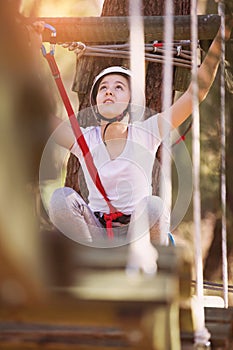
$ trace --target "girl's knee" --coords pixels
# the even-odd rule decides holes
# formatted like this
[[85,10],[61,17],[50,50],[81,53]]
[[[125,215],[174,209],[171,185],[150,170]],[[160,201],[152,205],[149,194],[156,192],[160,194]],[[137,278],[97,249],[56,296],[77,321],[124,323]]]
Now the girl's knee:
[[67,197],[73,193],[74,191],[74,190],[68,187],[61,187],[63,188],[59,188],[54,191],[51,197],[50,204],[50,208],[54,209],[59,208],[65,207],[63,206],[66,205],[66,201]]
[[148,208],[150,220],[150,226],[152,231],[157,232],[157,235],[160,236],[160,242],[163,244],[168,241],[167,239],[167,235],[170,229],[170,212],[163,200],[159,197],[157,196],[153,196],[149,198],[149,208]]
[[147,200],[148,212],[150,213],[154,213],[154,217],[155,216],[158,218],[163,217],[161,216],[169,218],[170,216],[169,211],[164,202],[160,197],[156,196],[149,196]]
[[50,214],[54,214],[63,211],[71,211],[76,210],[86,203],[84,201],[79,195],[76,191],[69,187],[62,187],[64,188],[59,188],[54,191],[51,198],[49,208],[49,212]]

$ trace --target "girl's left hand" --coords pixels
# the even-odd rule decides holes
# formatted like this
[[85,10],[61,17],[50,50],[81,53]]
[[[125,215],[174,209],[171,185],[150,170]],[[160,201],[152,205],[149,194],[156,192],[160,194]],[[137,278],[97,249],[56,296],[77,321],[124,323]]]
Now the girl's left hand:
[[43,40],[42,38],[42,34],[44,30],[44,22],[37,21],[32,24],[26,26],[28,34],[28,47],[30,51],[30,56],[33,62],[34,66],[36,66],[39,70],[40,64],[40,59],[41,57],[40,52],[42,45]]
[[32,25],[28,26],[28,30],[30,38],[31,45],[34,51],[35,50],[40,50],[40,49],[42,45],[42,34],[44,30],[44,22],[40,21],[35,21]]
[[[226,41],[230,39],[233,25],[233,7],[229,5],[227,1],[224,2],[225,6],[225,39]],[[221,0],[216,0],[214,1],[219,4],[223,1]],[[221,29],[219,29],[219,34],[221,31]],[[219,13],[220,15],[222,14],[220,13]]]

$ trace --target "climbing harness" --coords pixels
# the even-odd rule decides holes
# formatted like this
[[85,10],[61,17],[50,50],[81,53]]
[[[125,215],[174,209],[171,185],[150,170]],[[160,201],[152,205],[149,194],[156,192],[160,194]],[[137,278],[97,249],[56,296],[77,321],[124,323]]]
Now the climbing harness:
[[82,151],[85,162],[90,175],[93,181],[100,192],[103,196],[109,208],[110,212],[109,216],[107,220],[108,223],[107,228],[107,234],[109,238],[113,237],[112,225],[111,225],[113,214],[120,216],[124,214],[117,211],[115,207],[111,203],[106,193],[94,163],[92,156],[78,122],[70,102],[62,81],[59,70],[54,57],[55,47],[54,39],[56,36],[56,29],[49,24],[45,24],[45,27],[52,31],[51,38],[52,38],[49,53],[47,53],[43,44],[41,50],[43,55],[46,59],[48,63],[57,86],[59,91],[68,115],[73,131],[79,146]]

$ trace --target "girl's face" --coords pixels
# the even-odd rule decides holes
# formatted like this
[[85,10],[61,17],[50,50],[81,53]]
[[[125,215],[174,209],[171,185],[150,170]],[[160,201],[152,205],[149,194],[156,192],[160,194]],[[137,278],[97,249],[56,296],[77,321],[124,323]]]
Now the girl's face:
[[99,85],[97,92],[96,101],[99,113],[105,117],[109,118],[113,118],[123,113],[127,107],[129,103],[130,99],[130,88],[129,83],[127,78],[119,74],[110,74],[102,78]]

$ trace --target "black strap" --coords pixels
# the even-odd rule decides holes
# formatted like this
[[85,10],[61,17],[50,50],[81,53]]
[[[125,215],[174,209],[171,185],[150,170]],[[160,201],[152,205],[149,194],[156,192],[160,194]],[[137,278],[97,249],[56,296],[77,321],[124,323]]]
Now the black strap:
[[103,134],[103,141],[106,147],[105,137],[105,134],[107,129],[110,124],[111,126],[111,122],[110,122],[108,123],[107,123],[104,129]]

